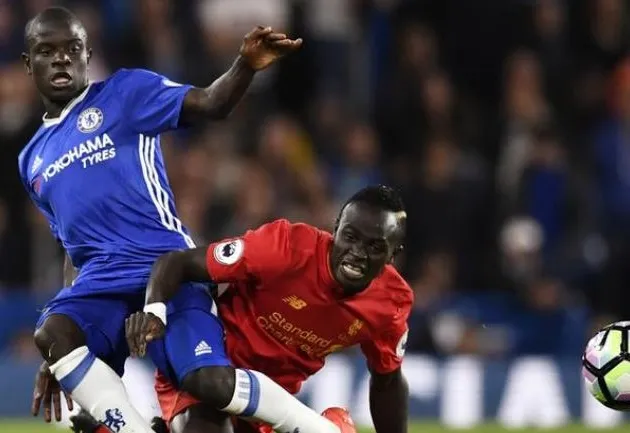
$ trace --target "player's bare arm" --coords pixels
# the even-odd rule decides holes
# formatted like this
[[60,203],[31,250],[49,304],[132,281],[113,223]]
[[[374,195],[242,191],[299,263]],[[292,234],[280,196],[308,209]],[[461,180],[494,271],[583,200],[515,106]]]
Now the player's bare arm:
[[375,429],[377,433],[407,433],[408,402],[409,396],[407,383],[400,368],[390,373],[382,374],[372,372],[371,376],[369,397],[370,405],[370,409]]
[[72,281],[73,282],[77,275],[77,271],[74,267],[70,258],[66,251],[64,259],[63,272],[63,281],[64,287],[68,287],[72,285]]
[[[180,251],[170,252],[160,257],[153,266],[147,287],[145,305],[162,305],[174,296],[183,282],[190,281],[206,282],[211,280],[207,270],[206,261],[207,248],[203,247]],[[154,313],[138,312],[131,315],[126,321],[126,336],[131,356],[145,356],[147,343],[164,335],[165,329],[165,310],[163,318],[159,312]]]
[[242,98],[251,83],[255,73],[268,67],[282,57],[298,49],[302,43],[301,39],[292,40],[282,33],[275,33],[271,27],[258,26],[245,36],[239,51],[239,55],[229,70],[207,88],[195,88],[188,92],[184,101],[181,116],[182,123],[188,125],[209,119],[223,119],[230,114]]

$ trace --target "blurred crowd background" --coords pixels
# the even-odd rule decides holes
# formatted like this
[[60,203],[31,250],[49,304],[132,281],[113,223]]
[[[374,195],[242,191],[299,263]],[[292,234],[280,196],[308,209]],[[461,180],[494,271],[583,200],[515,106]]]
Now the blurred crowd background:
[[441,355],[471,353],[503,358],[521,354],[576,355],[595,327],[630,314],[630,193],[630,4],[625,0],[105,0],[58,2],[46,0],[0,0],[0,187],[0,353],[25,359],[38,358],[30,337],[39,309],[60,287],[63,255],[20,184],[16,161],[18,153],[41,123],[42,105],[20,61],[26,19],[50,4],[68,5],[86,22],[94,52],[91,68],[92,79],[101,80],[120,67],[143,67],[198,86],[208,85],[232,63],[243,35],[258,23],[305,39],[302,51],[256,77],[250,93],[228,121],[165,136],[162,144],[180,215],[199,242],[230,236],[280,216],[330,229],[340,204],[357,189],[367,184],[388,183],[400,189],[408,209],[408,235],[405,252],[396,263],[417,292],[408,351]]

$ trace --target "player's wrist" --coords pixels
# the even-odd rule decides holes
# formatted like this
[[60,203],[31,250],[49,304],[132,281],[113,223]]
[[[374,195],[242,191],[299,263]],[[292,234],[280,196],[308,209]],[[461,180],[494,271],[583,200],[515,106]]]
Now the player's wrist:
[[233,68],[237,71],[250,73],[254,75],[257,71],[253,65],[251,60],[245,55],[239,53],[233,64]]
[[165,326],[167,321],[166,316],[167,316],[166,311],[167,311],[166,304],[162,302],[155,302],[144,305],[143,312],[152,314],[159,318]]

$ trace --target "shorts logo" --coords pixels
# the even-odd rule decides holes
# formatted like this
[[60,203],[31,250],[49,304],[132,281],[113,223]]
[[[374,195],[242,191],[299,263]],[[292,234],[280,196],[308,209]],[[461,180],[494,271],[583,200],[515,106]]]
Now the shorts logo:
[[203,340],[201,340],[195,348],[194,353],[195,351],[195,356],[200,356],[206,354],[211,354],[212,352],[212,348]]
[[79,116],[77,120],[77,127],[81,132],[86,133],[90,133],[97,130],[102,124],[104,116],[101,110],[95,107],[91,107],[83,111]]
[[401,337],[397,345],[396,350],[396,355],[398,358],[402,358],[404,356],[406,349],[408,337],[408,330],[406,330],[404,334]]
[[226,265],[232,265],[238,261],[242,256],[244,249],[244,245],[242,240],[238,239],[234,240],[220,243],[215,247],[214,252],[214,257],[217,262]]

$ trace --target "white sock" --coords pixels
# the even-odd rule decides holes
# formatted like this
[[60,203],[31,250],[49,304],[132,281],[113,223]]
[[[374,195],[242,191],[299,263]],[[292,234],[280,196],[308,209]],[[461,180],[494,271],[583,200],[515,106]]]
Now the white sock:
[[337,426],[308,407],[262,373],[243,369],[236,370],[235,390],[231,402],[222,410],[234,415],[254,418],[269,424],[279,433],[340,433]]
[[49,368],[66,392],[70,393],[74,400],[94,417],[110,429],[114,433],[153,433],[149,423],[143,419],[129,401],[121,378],[109,367],[88,350],[87,346],[81,346],[62,358]]

